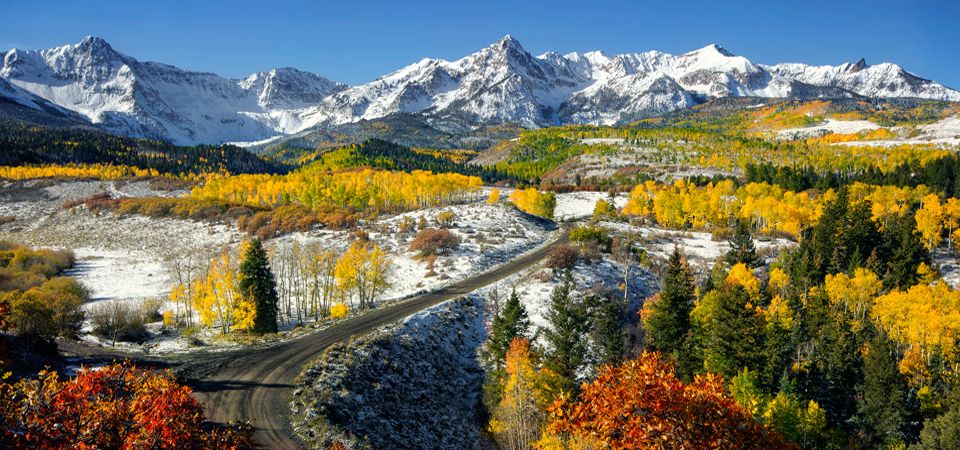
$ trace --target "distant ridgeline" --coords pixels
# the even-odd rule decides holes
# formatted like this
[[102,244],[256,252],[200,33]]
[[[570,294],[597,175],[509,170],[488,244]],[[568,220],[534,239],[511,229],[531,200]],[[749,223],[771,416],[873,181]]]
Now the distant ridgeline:
[[478,176],[488,182],[506,179],[511,177],[495,169],[467,162],[479,153],[472,150],[450,150],[411,148],[378,139],[370,139],[360,144],[353,144],[313,155],[312,166],[318,169],[329,170],[338,170],[363,167],[378,169],[403,171],[424,170],[436,173],[456,173],[472,176]]
[[0,123],[0,166],[11,166],[43,164],[108,164],[130,166],[171,174],[228,172],[233,173],[275,173],[287,170],[281,165],[270,162],[239,147],[228,145],[213,145],[179,146],[152,140],[122,137],[91,128],[77,127],[55,127],[34,125],[3,119]]

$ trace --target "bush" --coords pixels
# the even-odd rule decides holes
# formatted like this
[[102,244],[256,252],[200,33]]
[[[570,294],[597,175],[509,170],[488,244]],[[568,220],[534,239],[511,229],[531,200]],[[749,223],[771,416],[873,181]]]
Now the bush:
[[612,244],[612,239],[605,228],[597,226],[582,226],[571,229],[569,236],[569,240],[582,244],[594,244],[600,248],[603,252],[609,252]]
[[454,225],[455,213],[449,210],[445,210],[438,213],[436,219],[438,225],[442,228],[449,228]]
[[125,302],[117,301],[111,301],[98,306],[92,311],[91,318],[94,334],[102,338],[110,339],[114,345],[117,341],[141,343],[150,337],[145,324],[155,321],[157,314],[157,304],[153,302],[146,302],[136,307],[132,307]]
[[579,250],[573,246],[569,245],[558,245],[552,249],[547,259],[546,264],[547,267],[553,269],[572,269],[581,256]]
[[448,254],[450,250],[455,249],[459,246],[460,240],[455,234],[448,230],[443,230],[428,228],[419,231],[410,246],[410,251],[418,251],[422,256],[443,255]]
[[129,364],[115,364],[94,370],[84,368],[74,378],[62,379],[55,372],[43,371],[34,379],[25,379],[12,384],[0,379],[0,424],[4,425],[0,435],[0,448],[39,449],[82,448],[174,448],[207,449],[253,448],[252,428],[249,424],[224,426],[205,424],[203,406],[190,396],[191,389],[178,384],[170,372],[156,372],[140,370]]
[[404,234],[412,231],[415,227],[415,223],[414,219],[408,216],[403,216],[398,222],[398,233]]
[[19,335],[39,338],[48,340],[58,336],[67,337],[75,337],[81,328],[85,314],[82,306],[88,297],[86,290],[74,280],[65,278],[55,278],[39,286],[22,293],[15,291],[6,295],[6,299],[11,307],[11,320],[13,327]]

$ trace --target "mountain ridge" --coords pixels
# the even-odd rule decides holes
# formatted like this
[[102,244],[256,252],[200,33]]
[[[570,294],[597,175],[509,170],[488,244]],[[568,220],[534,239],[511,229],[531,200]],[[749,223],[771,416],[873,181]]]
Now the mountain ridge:
[[360,85],[350,87],[314,73],[288,67],[261,71],[239,79],[229,79],[210,72],[194,72],[157,62],[144,62],[116,51],[105,39],[89,36],[77,43],[43,50],[10,50],[1,54],[0,79],[11,87],[0,89],[0,96],[34,110],[55,108],[84,117],[99,127],[121,135],[167,140],[179,144],[250,141],[400,114],[422,115],[437,128],[452,131],[505,123],[531,128],[572,123],[615,124],[666,113],[696,105],[706,99],[729,97],[798,98],[915,98],[960,101],[960,92],[910,73],[892,62],[868,65],[865,60],[833,66],[813,66],[800,63],[757,64],[714,43],[680,55],[654,51],[610,55],[602,51],[529,54],[515,37],[507,35],[488,46],[454,61],[426,58]]

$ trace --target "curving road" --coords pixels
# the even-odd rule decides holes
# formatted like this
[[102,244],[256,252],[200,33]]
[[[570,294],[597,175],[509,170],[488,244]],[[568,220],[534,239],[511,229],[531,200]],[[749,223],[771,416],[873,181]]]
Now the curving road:
[[[264,348],[210,358],[206,375],[201,375],[189,383],[193,386],[196,397],[204,404],[209,420],[222,423],[232,420],[249,421],[255,428],[255,439],[259,447],[271,449],[301,449],[307,447],[295,436],[288,419],[290,398],[295,379],[304,365],[332,344],[369,332],[381,326],[401,319],[428,307],[473,291],[521,271],[546,257],[554,246],[567,241],[567,233],[564,229],[553,242],[518,257],[489,271],[442,288],[341,322],[326,329],[295,339]],[[204,361],[195,364],[203,367]]]

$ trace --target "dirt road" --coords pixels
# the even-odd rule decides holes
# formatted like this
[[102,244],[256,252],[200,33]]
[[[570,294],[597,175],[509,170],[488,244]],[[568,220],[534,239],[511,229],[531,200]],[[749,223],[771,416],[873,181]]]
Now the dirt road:
[[295,379],[304,365],[334,343],[367,333],[381,326],[401,319],[433,305],[473,291],[516,273],[545,258],[553,247],[568,240],[565,229],[557,239],[548,245],[523,255],[490,271],[423,295],[349,319],[328,328],[303,337],[264,348],[211,359],[207,373],[190,382],[198,399],[203,402],[209,418],[219,423],[232,420],[249,421],[256,429],[255,439],[259,447],[270,449],[297,449],[306,448],[291,429],[288,418],[290,398]]

